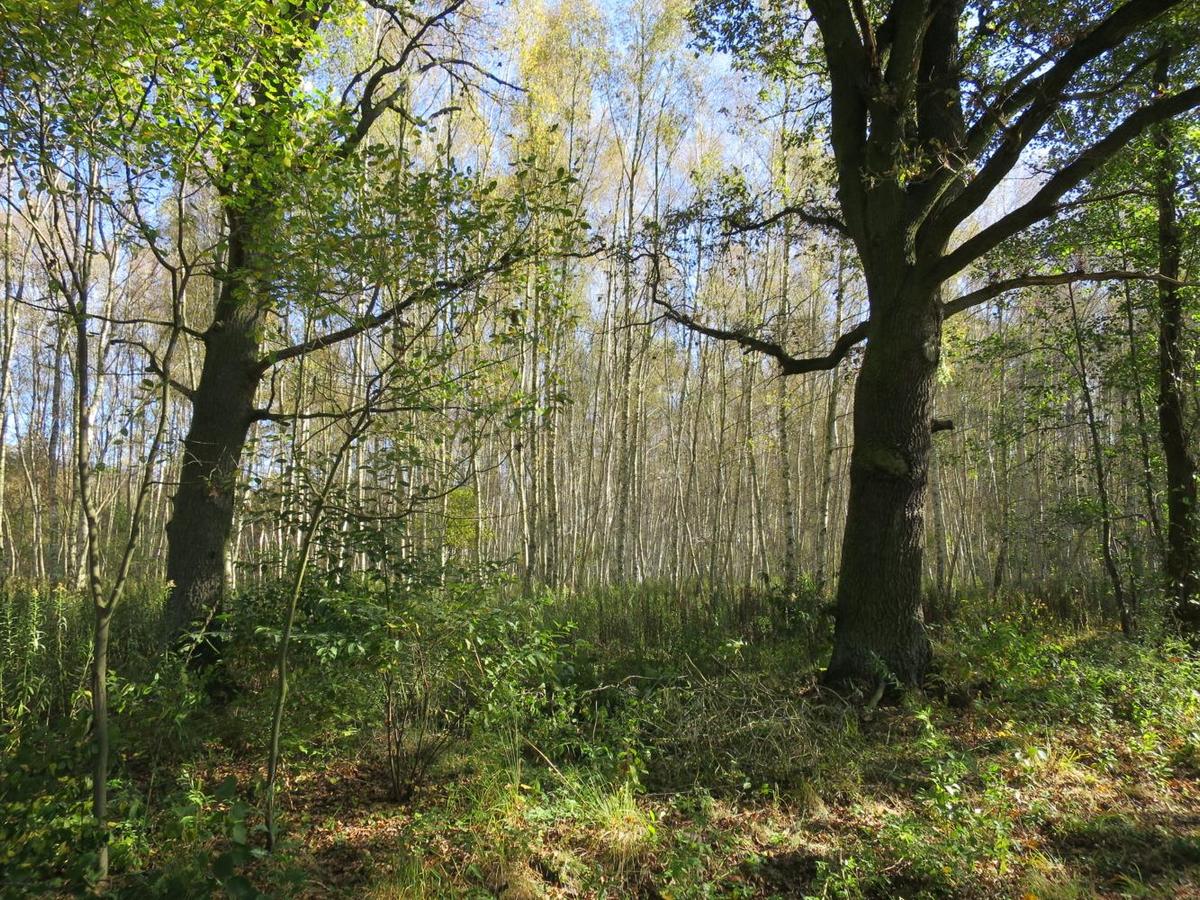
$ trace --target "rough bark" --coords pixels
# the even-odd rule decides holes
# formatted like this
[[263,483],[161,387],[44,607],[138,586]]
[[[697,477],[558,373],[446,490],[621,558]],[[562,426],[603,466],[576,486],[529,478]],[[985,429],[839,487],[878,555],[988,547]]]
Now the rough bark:
[[[167,577],[172,586],[166,612],[167,633],[176,637],[209,622],[221,607],[225,588],[225,555],[233,521],[236,479],[244,447],[254,414],[254,398],[262,373],[259,360],[261,327],[265,309],[262,284],[264,255],[259,242],[271,217],[268,212],[262,210],[230,215],[228,259],[211,326],[204,332],[205,360],[192,399],[192,419],[184,445],[184,456],[170,522],[168,526]],[[216,647],[205,639],[196,647],[194,659],[200,662],[211,660]]]
[[[962,60],[959,39],[964,2],[893,2],[875,32],[865,7],[828,0],[808,0],[821,36],[830,84],[830,139],[837,165],[838,198],[847,231],[857,246],[867,281],[870,317],[863,365],[856,388],[849,502],[841,563],[833,654],[825,676],[827,682],[894,680],[902,684],[920,684],[931,654],[920,611],[922,515],[932,425],[930,410],[941,335],[941,286],[980,258],[1030,226],[1053,215],[1062,198],[1083,183],[1132,139],[1171,117],[1200,105],[1200,87],[1193,87],[1140,106],[1046,179],[1031,198],[948,250],[956,229],[982,206],[1061,107],[1063,94],[1081,71],[1176,4],[1177,0],[1135,0],[1112,9],[1036,74],[1023,73],[993,99],[968,128],[964,112]],[[899,178],[916,145],[932,164],[911,178]],[[806,361],[793,359],[794,371],[802,371]]]
[[887,678],[905,685],[921,684],[932,656],[921,607],[923,520],[931,438],[931,407],[941,340],[941,294],[935,287],[915,286],[902,291],[890,302],[874,303],[868,340],[855,390],[849,497],[838,588],[834,648],[825,679],[830,684],[857,682],[875,684]]
[[[1200,632],[1200,604],[1197,600],[1200,559],[1200,537],[1197,533],[1196,511],[1197,503],[1196,464],[1191,454],[1184,418],[1184,382],[1187,365],[1182,343],[1183,331],[1183,296],[1179,286],[1181,243],[1177,209],[1177,162],[1171,122],[1166,120],[1156,130],[1155,141],[1159,156],[1157,184],[1159,267],[1163,279],[1159,280],[1158,391],[1159,434],[1165,462],[1167,486],[1167,523],[1166,570],[1168,589],[1181,624],[1192,633]],[[1167,86],[1172,53],[1170,47],[1164,47],[1157,60],[1155,80],[1162,90]]]

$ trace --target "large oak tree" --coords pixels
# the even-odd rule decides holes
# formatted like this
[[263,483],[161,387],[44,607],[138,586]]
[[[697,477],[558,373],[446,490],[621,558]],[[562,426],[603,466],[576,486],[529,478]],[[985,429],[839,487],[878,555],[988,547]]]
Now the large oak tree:
[[[869,317],[840,338],[826,356],[799,359],[760,334],[705,326],[694,314],[675,312],[682,323],[776,357],[786,375],[832,368],[857,344],[866,341],[854,396],[850,489],[838,587],[834,648],[825,678],[832,683],[891,679],[907,685],[922,682],[932,655],[921,612],[923,521],[933,418],[932,409],[944,319],[1023,285],[1135,276],[1139,273],[1070,271],[1017,272],[956,297],[945,296],[981,259],[1030,227],[1083,200],[1091,177],[1138,135],[1200,105],[1200,85],[1157,85],[1151,74],[1167,29],[1194,37],[1198,5],[1192,0],[1039,3],[1014,0],[809,0],[803,5],[775,0],[707,0],[695,14],[701,40],[776,78],[803,78],[835,160],[837,211],[791,206],[783,214],[848,237],[857,249],[869,302]],[[1011,209],[992,210],[994,193],[1013,174],[1035,174],[1037,189]]]

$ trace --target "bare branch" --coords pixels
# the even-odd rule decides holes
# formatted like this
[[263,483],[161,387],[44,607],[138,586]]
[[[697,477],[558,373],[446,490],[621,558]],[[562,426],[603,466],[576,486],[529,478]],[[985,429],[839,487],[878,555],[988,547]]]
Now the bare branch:
[[829,211],[815,211],[799,204],[790,204],[761,219],[750,221],[739,220],[733,216],[726,218],[727,234],[736,235],[767,228],[786,218],[794,217],[811,226],[833,231],[848,237],[848,230],[846,224]]
[[1078,270],[1069,272],[1022,275],[994,282],[944,303],[942,310],[945,318],[978,306],[1007,292],[1025,287],[1070,284],[1084,282],[1123,281],[1145,280],[1160,281],[1164,277],[1156,273],[1126,270],[1108,270],[1092,272]]
[[171,377],[160,362],[152,349],[143,342],[135,339],[113,338],[110,343],[132,346],[142,350],[147,357],[147,365],[146,370],[161,379],[172,388],[190,400],[194,398],[194,390]]
[[851,349],[867,337],[869,320],[862,321],[838,338],[829,353],[815,357],[795,357],[788,353],[780,344],[762,339],[743,329],[721,329],[701,323],[693,317],[674,308],[664,301],[655,300],[665,311],[667,318],[695,332],[718,340],[734,342],[748,350],[758,352],[775,359],[784,375],[791,375],[832,370],[846,357]]
[[[406,34],[407,40],[403,48],[393,60],[375,70],[369,77],[364,86],[362,96],[357,105],[357,121],[351,134],[347,136],[340,149],[342,155],[348,155],[364,140],[378,118],[394,104],[404,92],[405,84],[401,85],[377,99],[376,95],[385,80],[390,76],[399,72],[407,63],[429,31],[437,27],[461,8],[467,0],[452,0],[446,6],[422,20],[414,33],[410,35]],[[388,4],[376,2],[375,7],[388,10]]]

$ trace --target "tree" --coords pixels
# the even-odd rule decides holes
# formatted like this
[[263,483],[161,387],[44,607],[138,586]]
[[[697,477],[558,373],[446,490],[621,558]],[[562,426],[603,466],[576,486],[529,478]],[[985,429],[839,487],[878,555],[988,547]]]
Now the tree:
[[[155,191],[174,222],[174,234],[165,234],[141,214],[120,189],[134,195],[143,176],[133,160],[117,161],[110,155],[105,124],[74,117],[64,104],[96,92],[95,71],[81,65],[61,66],[45,89],[38,64],[21,69],[45,35],[35,35],[14,60],[31,90],[9,94],[2,105],[9,142],[4,162],[12,165],[21,188],[4,196],[7,226],[19,221],[27,230],[46,279],[46,295],[71,336],[75,486],[81,525],[80,588],[91,604],[90,702],[92,721],[92,813],[100,839],[96,855],[96,880],[102,887],[108,876],[110,736],[108,695],[110,638],[113,616],[125,595],[154,483],[160,478],[159,465],[167,433],[171,368],[182,333],[188,289],[197,263],[184,242],[184,213],[192,189],[187,178],[192,160],[180,159],[180,175],[169,192]],[[139,323],[132,309],[113,310],[118,294],[127,304],[130,296],[116,286],[120,274],[139,269],[139,254],[166,275],[170,316],[158,361],[160,381],[144,381],[127,409],[101,405],[107,357],[116,343],[139,343],[112,337],[112,322]],[[123,528],[101,526],[96,485],[108,448],[96,437],[96,418],[100,414],[125,417],[124,433],[139,420],[147,428],[144,461],[127,466],[131,489]],[[115,554],[106,561],[106,536],[113,535]],[[55,375],[57,396],[65,373]],[[92,308],[98,294],[103,314]],[[25,113],[19,125],[12,113]],[[56,440],[49,441],[53,461]]]
[[[209,315],[188,332],[203,346],[203,362],[194,384],[174,382],[191,413],[167,536],[166,575],[173,585],[166,611],[168,631],[175,636],[209,620],[221,604],[239,471],[250,427],[271,414],[256,405],[260,389],[276,367],[387,326],[418,301],[469,292],[519,259],[520,228],[475,244],[491,253],[460,255],[453,272],[435,263],[450,241],[472,240],[499,222],[494,194],[435,154],[427,165],[405,147],[383,159],[369,139],[381,122],[399,121],[414,135],[425,129],[421,98],[421,77],[441,76],[466,90],[477,80],[501,83],[462,54],[462,36],[451,28],[465,0],[424,7],[348,0],[260,0],[235,7],[215,0],[180,0],[161,4],[126,0],[97,10],[84,3],[53,24],[43,4],[19,4],[5,33],[15,64],[4,85],[17,100],[44,93],[44,35],[69,27],[103,50],[79,63],[92,69],[84,91],[65,84],[51,128],[71,138],[83,116],[98,122],[118,154],[134,153],[170,172],[185,158],[197,157],[202,181],[221,214],[222,251],[208,261],[218,289]],[[397,220],[412,233],[389,235],[410,248],[404,293],[377,291],[363,261],[361,235],[337,233],[337,204],[354,195],[372,164],[403,169],[403,191],[414,214]],[[299,245],[312,249],[301,230],[314,219],[339,239],[337,254],[317,280],[304,283],[291,259]],[[345,323],[291,345],[275,346],[276,321],[304,302],[322,308],[326,320]],[[335,38],[354,45],[364,14],[375,26],[359,67],[323,66],[321,88],[308,75]],[[314,186],[323,190],[329,216],[298,216],[299,205],[312,198]],[[508,203],[513,220],[530,198],[522,196]],[[206,642],[196,658],[212,654]],[[141,202],[156,202],[152,191]]]
[[[171,632],[178,633],[211,616],[223,598],[226,550],[234,513],[234,487],[248,431],[256,418],[255,396],[262,380],[274,365],[350,339],[366,330],[383,326],[428,292],[464,291],[511,262],[505,248],[474,270],[446,280],[433,273],[409,294],[355,319],[345,327],[274,352],[264,352],[263,333],[276,302],[274,282],[283,263],[276,235],[288,211],[281,199],[288,191],[294,156],[305,160],[306,175],[328,174],[361,149],[379,118],[389,111],[416,120],[408,105],[413,71],[459,66],[435,40],[444,36],[464,0],[452,0],[429,11],[383,3],[367,5],[380,13],[378,40],[365,67],[351,74],[338,102],[319,107],[318,128],[309,123],[312,97],[302,78],[308,55],[321,46],[323,26],[338,27],[356,5],[302,2],[254,4],[234,25],[242,53],[219,52],[213,64],[215,82],[223,85],[237,73],[239,88],[230,94],[220,122],[227,134],[226,153],[216,169],[216,184],[226,222],[227,247],[220,288],[209,324],[203,331],[205,357],[199,379],[189,396],[193,417],[184,445],[184,460],[168,530],[167,579],[174,585],[167,613]],[[182,23],[189,32],[197,22],[188,15]]]
[[[1158,156],[1155,176],[1158,228],[1159,271],[1158,404],[1159,436],[1165,462],[1167,485],[1167,533],[1165,567],[1169,594],[1182,624],[1193,633],[1200,633],[1200,604],[1196,596],[1200,579],[1200,533],[1197,514],[1197,466],[1189,445],[1184,419],[1186,366],[1183,344],[1184,298],[1180,280],[1182,248],[1179,217],[1178,150],[1173,123],[1164,120],[1155,130],[1154,141]],[[1155,82],[1160,92],[1168,89],[1174,53],[1169,43],[1164,43],[1155,65]]]
[[[1156,125],[1200,105],[1200,85],[1153,96],[1143,74],[1156,51],[1153,30],[1172,10],[1191,11],[1181,0],[1147,0],[1110,4],[988,4],[959,0],[894,0],[884,3],[808,0],[806,18],[785,4],[759,6],[739,0],[710,0],[698,7],[696,22],[702,43],[731,51],[744,63],[780,77],[797,72],[820,77],[805,98],[827,89],[828,101],[819,106],[836,165],[838,215],[799,204],[785,211],[799,220],[849,235],[857,250],[867,288],[870,314],[822,357],[796,358],[779,345],[743,331],[719,335],[774,356],[788,374],[834,367],[853,344],[867,342],[855,390],[849,497],[842,552],[833,653],[824,678],[831,683],[893,679],[905,685],[922,682],[932,653],[921,615],[923,520],[933,417],[932,408],[944,319],[1020,286],[1046,280],[1095,280],[1096,272],[1022,273],[946,301],[943,294],[974,264],[1027,228],[1070,207],[1093,175],[1133,139]],[[1007,176],[1041,156],[1052,162],[1032,196],[967,234],[959,230],[982,210]]]

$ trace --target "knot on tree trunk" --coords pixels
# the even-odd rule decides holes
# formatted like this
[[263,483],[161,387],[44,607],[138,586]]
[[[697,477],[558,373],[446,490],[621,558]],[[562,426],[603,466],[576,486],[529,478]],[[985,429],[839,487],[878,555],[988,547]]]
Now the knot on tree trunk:
[[896,449],[880,445],[867,445],[860,448],[857,456],[860,463],[872,470],[896,478],[907,478],[911,473],[911,468],[907,459],[903,453]]

